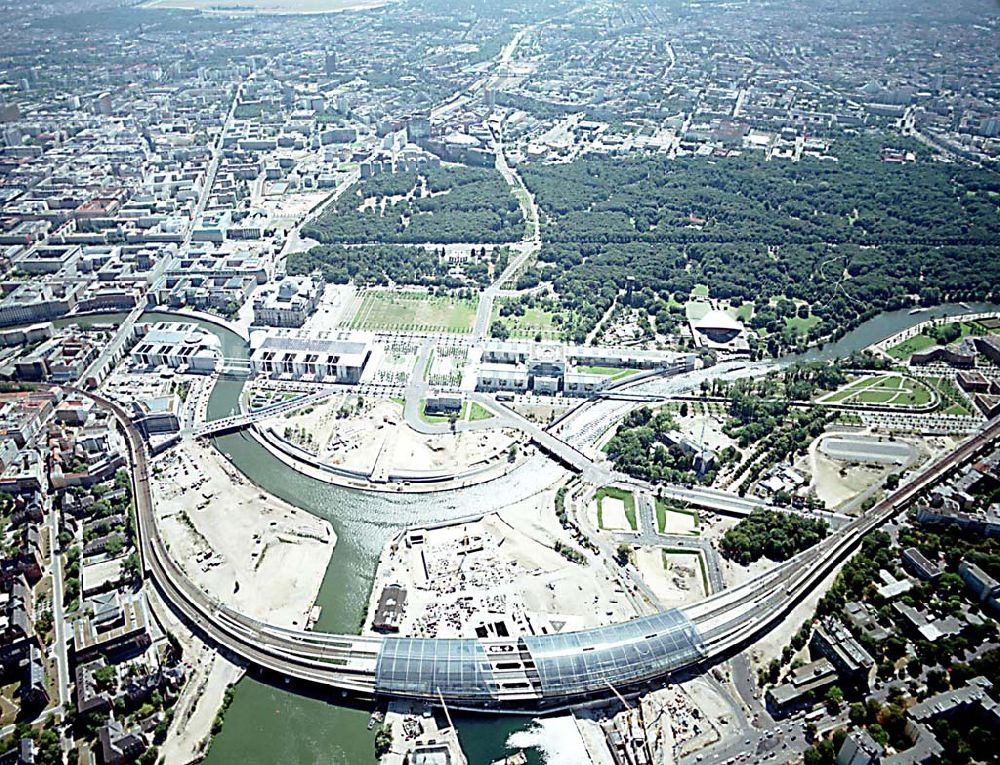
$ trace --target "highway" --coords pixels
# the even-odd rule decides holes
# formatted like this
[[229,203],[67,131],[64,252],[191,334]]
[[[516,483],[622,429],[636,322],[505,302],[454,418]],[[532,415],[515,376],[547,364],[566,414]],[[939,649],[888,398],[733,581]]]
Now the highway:
[[[189,580],[172,559],[158,532],[144,441],[122,408],[97,394],[67,387],[73,394],[86,396],[114,414],[127,439],[136,502],[138,540],[144,571],[159,589],[164,600],[199,634],[256,665],[279,674],[365,697],[375,695],[376,666],[384,638],[310,632],[282,628],[256,621],[213,600]],[[1000,418],[995,418],[984,430],[929,466],[926,470],[826,540],[746,585],[720,592],[682,611],[696,627],[704,646],[702,653],[682,666],[703,665],[727,658],[748,645],[780,621],[859,545],[864,535],[907,507],[919,494],[956,467],[975,456],[1000,435]],[[538,685],[508,690],[500,685],[497,699],[485,706],[528,711],[541,706],[569,705],[575,698],[554,693],[543,695]],[[508,647],[514,640],[479,640],[487,651],[516,650]],[[397,694],[437,702],[436,695],[416,690]],[[643,676],[634,678],[635,685],[655,679]],[[671,665],[670,672],[683,668]]]

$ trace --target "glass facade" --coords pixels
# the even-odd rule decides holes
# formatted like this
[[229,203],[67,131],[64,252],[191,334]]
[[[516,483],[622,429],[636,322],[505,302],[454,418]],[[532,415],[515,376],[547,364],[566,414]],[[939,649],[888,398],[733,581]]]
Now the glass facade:
[[386,638],[380,650],[376,666],[376,691],[382,693],[436,697],[439,691],[447,698],[495,699],[497,695],[497,685],[482,645],[477,639]]
[[524,642],[532,656],[540,679],[542,696],[546,698],[581,694],[606,689],[609,685],[625,685],[660,675],[698,659],[703,653],[700,637],[693,623],[679,610],[671,610],[631,621],[588,630],[551,635],[525,637]]
[[[604,627],[555,635],[526,636],[521,638],[537,673],[535,692],[545,701],[607,690],[608,685],[624,686],[658,676],[695,661],[703,655],[703,645],[695,625],[680,611],[675,609],[654,615]],[[476,639],[448,640],[413,638],[386,638],[380,650],[376,668],[376,691],[380,693],[431,698],[440,693],[447,699],[497,701],[499,687],[483,644]]]

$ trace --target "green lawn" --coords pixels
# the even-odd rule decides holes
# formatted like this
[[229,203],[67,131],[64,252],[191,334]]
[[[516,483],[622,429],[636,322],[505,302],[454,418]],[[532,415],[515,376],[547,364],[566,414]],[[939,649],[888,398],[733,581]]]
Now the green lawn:
[[445,297],[435,297],[419,292],[396,292],[384,290],[373,290],[365,293],[360,307],[351,322],[352,329],[419,331],[444,331],[456,333],[470,332],[474,324],[477,305],[475,301]]
[[853,397],[853,402],[865,404],[882,404],[887,403],[896,397],[896,393],[892,391],[874,389],[869,390],[864,390],[860,392]]
[[637,530],[637,523],[635,501],[634,495],[631,492],[613,487],[603,487],[596,492],[598,523],[598,528],[604,529],[603,516],[603,499],[608,498],[619,499],[624,503],[626,518],[632,530]]
[[560,314],[540,308],[526,308],[523,316],[500,316],[500,301],[496,301],[490,323],[499,319],[506,325],[512,336],[532,338],[540,334],[543,339],[559,340],[562,336],[562,324],[556,322],[555,317]]
[[937,412],[948,415],[967,416],[971,413],[966,400],[958,390],[953,381],[947,378],[932,377],[924,379],[928,385],[937,390],[941,398],[941,405]]
[[594,366],[581,366],[576,368],[576,371],[587,374],[594,374],[606,376],[616,380],[624,378],[642,371],[637,369],[612,367]]
[[705,298],[709,297],[710,291],[708,285],[702,284],[696,284],[690,293],[692,297],[700,297]]
[[821,321],[819,316],[811,315],[805,318],[801,318],[797,316],[793,317],[787,317],[784,321],[786,328],[792,329],[797,334],[805,334],[813,327]]
[[754,302],[744,302],[737,308],[729,307],[726,312],[732,317],[744,323],[749,322],[753,315],[754,307]]
[[921,351],[936,345],[936,340],[922,333],[911,338],[888,349],[887,353],[894,358],[901,360],[909,359],[916,352]]
[[818,400],[825,403],[886,404],[904,407],[921,406],[929,403],[933,397],[926,385],[914,378],[895,375],[880,375],[873,377],[864,377],[854,381],[833,393],[822,397]]
[[489,419],[493,417],[493,413],[478,403],[473,402],[469,410],[468,417],[469,421],[476,421]]
[[657,498],[655,504],[657,524],[657,529],[660,534],[665,533],[667,517],[667,513],[679,513],[693,517],[696,528],[700,522],[698,512],[694,510],[683,508],[661,498]]

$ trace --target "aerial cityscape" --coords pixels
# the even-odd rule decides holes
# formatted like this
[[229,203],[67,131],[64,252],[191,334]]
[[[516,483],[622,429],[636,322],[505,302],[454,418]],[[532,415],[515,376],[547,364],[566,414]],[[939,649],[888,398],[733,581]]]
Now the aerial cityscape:
[[0,0],[0,690],[0,765],[313,765],[1000,765],[1000,3],[993,0],[111,0]]

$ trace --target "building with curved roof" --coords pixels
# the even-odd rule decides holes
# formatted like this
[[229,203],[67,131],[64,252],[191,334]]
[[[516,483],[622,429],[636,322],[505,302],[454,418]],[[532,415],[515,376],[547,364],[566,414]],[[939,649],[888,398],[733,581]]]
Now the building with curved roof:
[[510,639],[469,639],[385,638],[379,651],[375,672],[375,693],[407,697],[441,697],[457,706],[492,707],[529,700],[541,707],[608,691],[609,687],[627,686],[652,679],[697,662],[704,656],[704,645],[695,624],[679,609],[671,610],[617,624],[566,633],[524,636]]

